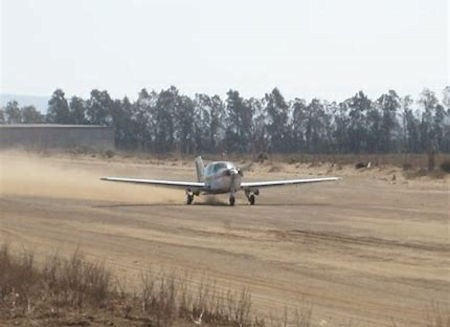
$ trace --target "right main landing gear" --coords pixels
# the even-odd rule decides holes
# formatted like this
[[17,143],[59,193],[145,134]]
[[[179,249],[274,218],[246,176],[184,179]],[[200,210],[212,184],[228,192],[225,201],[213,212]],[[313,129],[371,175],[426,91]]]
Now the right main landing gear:
[[255,203],[256,195],[260,194],[259,193],[259,190],[255,190],[249,191],[251,190],[246,190],[245,193],[250,205],[254,205]]

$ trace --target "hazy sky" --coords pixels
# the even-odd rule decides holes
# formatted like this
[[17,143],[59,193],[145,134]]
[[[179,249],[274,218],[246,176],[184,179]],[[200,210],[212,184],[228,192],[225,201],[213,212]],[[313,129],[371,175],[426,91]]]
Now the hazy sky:
[[214,1],[210,0],[34,0],[1,0],[1,93],[49,95],[57,88],[61,88],[69,95],[88,96],[92,88],[107,89],[113,97],[129,96],[134,98],[141,88],[160,90],[171,85],[177,86],[182,93],[191,95],[197,92],[223,95],[231,88],[239,90],[243,95],[260,97],[277,86],[287,98],[317,96],[322,98],[341,100],[362,89],[373,97],[394,87],[401,95],[410,94],[416,96],[424,86],[440,92],[449,82],[449,15],[448,0],[282,0],[275,1],[247,0]]

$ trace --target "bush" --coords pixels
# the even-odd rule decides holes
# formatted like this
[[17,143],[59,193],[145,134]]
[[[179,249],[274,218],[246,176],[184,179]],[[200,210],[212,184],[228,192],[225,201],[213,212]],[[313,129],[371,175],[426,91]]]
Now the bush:
[[266,160],[270,159],[269,158],[268,154],[264,152],[262,152],[258,154],[256,158],[256,161],[262,163]]
[[440,166],[441,170],[448,174],[449,172],[450,174],[450,160],[444,160],[446,161],[442,162]]
[[421,168],[417,170],[412,170],[404,171],[403,174],[406,179],[413,179],[423,177],[428,175],[428,171],[424,168]]
[[268,172],[272,173],[277,172],[281,172],[282,170],[280,166],[276,165],[272,165]]
[[403,166],[403,170],[411,170],[413,167],[414,166],[410,163],[404,163]]
[[440,169],[437,169],[433,170],[433,171],[429,173],[429,177],[436,179],[441,179],[445,177],[446,173],[446,172]]
[[111,158],[115,156],[115,152],[111,150],[108,150],[104,152],[104,156],[107,158]]

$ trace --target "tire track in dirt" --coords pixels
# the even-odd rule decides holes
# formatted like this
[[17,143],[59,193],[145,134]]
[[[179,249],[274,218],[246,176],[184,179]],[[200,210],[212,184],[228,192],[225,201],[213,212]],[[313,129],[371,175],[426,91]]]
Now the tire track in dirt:
[[294,242],[300,241],[301,242],[311,242],[326,241],[332,243],[350,245],[352,246],[357,245],[376,247],[381,246],[391,248],[399,247],[407,249],[413,249],[426,251],[448,253],[450,256],[450,244],[430,243],[403,242],[390,239],[386,239],[364,236],[354,236],[333,232],[319,232],[307,230],[300,230],[281,231],[273,230],[268,232],[277,235],[280,239],[287,240]]

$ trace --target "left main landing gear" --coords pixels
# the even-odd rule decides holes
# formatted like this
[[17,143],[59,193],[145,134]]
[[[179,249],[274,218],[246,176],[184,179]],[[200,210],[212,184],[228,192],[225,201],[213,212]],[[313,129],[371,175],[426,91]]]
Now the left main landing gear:
[[235,198],[232,194],[229,199],[230,206],[234,206],[235,204]]

